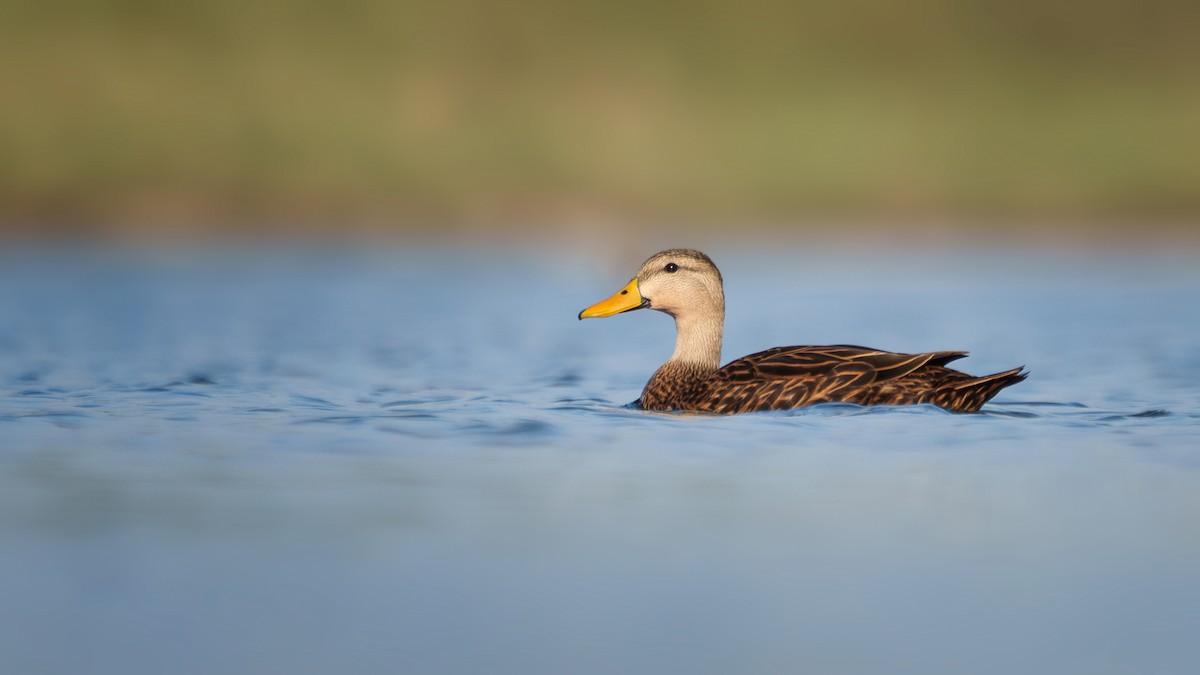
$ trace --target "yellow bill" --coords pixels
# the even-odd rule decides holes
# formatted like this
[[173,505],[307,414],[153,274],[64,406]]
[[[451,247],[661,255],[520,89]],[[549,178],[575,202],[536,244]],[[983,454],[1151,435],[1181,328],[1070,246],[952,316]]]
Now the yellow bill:
[[637,277],[636,277],[614,295],[583,310],[578,315],[578,319],[607,317],[620,313],[646,307],[649,303],[641,295],[638,289]]

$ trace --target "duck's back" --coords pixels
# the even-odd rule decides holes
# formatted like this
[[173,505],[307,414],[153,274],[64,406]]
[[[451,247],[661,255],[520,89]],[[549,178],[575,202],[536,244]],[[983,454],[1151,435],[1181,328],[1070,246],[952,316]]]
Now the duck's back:
[[643,408],[657,410],[693,410],[725,414],[772,410],[786,410],[827,402],[842,402],[866,405],[932,404],[957,412],[974,412],[1001,389],[1026,378],[1019,368],[978,378],[946,367],[947,363],[966,356],[964,351],[947,351],[912,354],[895,353],[849,345],[780,347],[743,357],[707,374],[682,364],[665,364],[648,383],[640,401]]

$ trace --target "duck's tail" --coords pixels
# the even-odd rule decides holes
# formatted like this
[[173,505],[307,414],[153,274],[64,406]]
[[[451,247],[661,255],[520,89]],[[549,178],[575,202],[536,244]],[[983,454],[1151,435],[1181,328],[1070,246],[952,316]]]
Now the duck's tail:
[[964,380],[943,388],[937,394],[937,405],[956,412],[976,412],[1002,389],[1025,380],[1029,374],[1021,367],[981,377]]

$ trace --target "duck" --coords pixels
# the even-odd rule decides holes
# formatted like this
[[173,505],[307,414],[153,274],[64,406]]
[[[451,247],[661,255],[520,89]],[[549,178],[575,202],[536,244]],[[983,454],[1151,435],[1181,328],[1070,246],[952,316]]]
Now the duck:
[[946,367],[948,363],[967,356],[966,351],[939,351],[920,353],[898,353],[852,345],[774,347],[720,365],[725,313],[723,277],[711,258],[696,249],[674,248],[654,254],[644,262],[632,280],[612,296],[580,311],[578,319],[601,318],[641,309],[653,309],[672,316],[676,325],[676,346],[671,356],[651,377],[633,406],[649,411],[727,414],[789,410],[825,403],[847,403],[865,406],[930,404],[957,413],[975,413],[998,392],[1027,378],[1024,366],[979,377]]

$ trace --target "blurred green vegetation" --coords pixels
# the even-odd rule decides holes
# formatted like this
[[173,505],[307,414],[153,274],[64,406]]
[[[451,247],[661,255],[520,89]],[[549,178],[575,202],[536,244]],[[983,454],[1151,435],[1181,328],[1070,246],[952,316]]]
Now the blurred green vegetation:
[[164,223],[373,221],[416,224],[549,222],[567,216],[767,221],[818,216],[992,216],[1031,218],[1191,219],[1200,207],[1200,2],[1178,0],[953,0],[805,2],[466,0],[383,0],[309,1],[9,0],[0,5],[0,223],[85,228],[154,227]]

